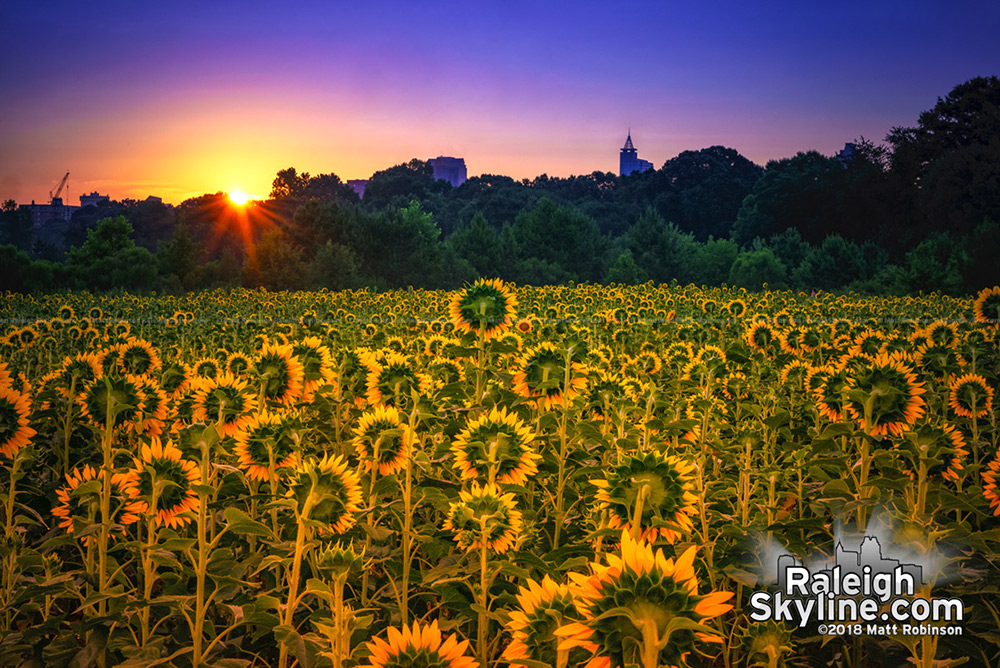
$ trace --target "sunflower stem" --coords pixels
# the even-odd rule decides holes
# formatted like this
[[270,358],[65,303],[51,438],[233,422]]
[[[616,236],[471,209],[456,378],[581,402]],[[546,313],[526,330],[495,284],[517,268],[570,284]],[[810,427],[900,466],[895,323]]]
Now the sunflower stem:
[[[298,592],[302,561],[308,529],[306,522],[315,502],[315,491],[314,488],[306,499],[301,513],[296,517],[297,531],[292,566],[288,578],[288,593],[284,613],[283,625],[293,629],[293,618],[298,598]],[[282,642],[279,651],[279,668],[287,668],[288,654],[288,645]]]
[[15,494],[15,484],[18,477],[18,471],[21,458],[21,449],[13,453],[12,463],[9,469],[10,475],[10,484],[6,494],[5,514],[6,512],[5,535],[6,543],[11,548],[7,559],[9,563],[4,564],[4,607],[5,609],[3,631],[7,632],[11,629],[13,618],[9,605],[13,597],[14,585],[16,578],[15,574],[17,550],[13,549],[13,540],[14,530],[13,513]]
[[67,408],[63,426],[63,476],[68,475],[70,468],[70,443],[73,408],[75,401],[75,392],[77,377],[75,372],[71,378]]
[[641,521],[644,507],[644,503],[651,490],[651,486],[647,483],[642,485],[638,491],[636,498],[635,507],[631,522],[630,533],[635,540],[639,540],[643,533]]
[[[375,527],[374,515],[376,502],[375,485],[378,471],[379,451],[382,438],[381,435],[374,442],[372,448],[372,460],[370,474],[369,499],[368,531],[366,532],[364,548],[366,554],[370,548],[372,531]],[[364,569],[362,576],[361,593],[362,608],[366,606],[368,601],[367,596],[369,580],[369,569]]]
[[487,594],[488,590],[487,579],[488,556],[486,523],[490,516],[481,516],[479,520],[480,524],[480,555],[480,572],[479,603],[481,608],[478,613],[477,646],[477,655],[482,668],[488,668],[487,651],[488,626],[489,622],[487,612]]
[[151,500],[147,525],[147,539],[142,555],[143,579],[143,607],[140,615],[141,623],[141,647],[145,648],[149,642],[150,632],[149,624],[151,608],[150,600],[155,579],[155,567],[153,563],[152,555],[157,535],[156,527],[157,517],[157,510],[159,495],[159,485],[155,476],[152,483]]
[[[206,537],[207,513],[208,498],[204,492],[200,491],[196,530],[196,536],[198,547],[198,556],[196,568],[196,605],[194,627],[192,635],[193,647],[192,664],[194,668],[198,668],[202,660],[203,630],[206,613],[205,584],[207,573],[208,547]],[[201,457],[201,475],[202,485],[210,484],[209,479],[209,446],[203,438],[200,443]],[[220,406],[218,426],[222,425],[222,410]]]
[[[412,564],[412,523],[413,519],[412,494],[412,472],[413,452],[411,451],[405,459],[405,465],[403,499],[404,508],[403,513],[402,550],[402,571],[401,575],[402,585],[400,593],[400,611],[402,623],[407,625],[409,616],[408,604],[409,598],[409,581]],[[404,434],[404,438],[414,439],[417,410],[416,402],[410,414],[408,436]]]
[[642,652],[641,659],[643,668],[659,668],[659,639],[655,621],[648,619],[642,619],[640,623],[641,624],[642,644]]
[[567,431],[569,404],[568,394],[570,385],[572,349],[568,347],[564,360],[564,381],[562,390],[561,411],[559,430],[560,448],[558,462],[555,523],[553,538],[553,549],[558,549],[560,540],[562,525],[565,519],[564,500],[564,491],[566,483],[566,461],[568,453],[568,442]]
[[[98,616],[102,617],[106,614],[107,606],[107,599],[104,595],[107,589],[107,556],[110,526],[110,511],[111,481],[113,469],[113,458],[112,445],[115,415],[114,410],[115,398],[108,385],[105,425],[102,435],[102,489],[100,501],[101,523],[98,539],[98,591],[101,596],[98,602]],[[98,655],[98,665],[102,668],[106,665],[106,650],[102,648]]]

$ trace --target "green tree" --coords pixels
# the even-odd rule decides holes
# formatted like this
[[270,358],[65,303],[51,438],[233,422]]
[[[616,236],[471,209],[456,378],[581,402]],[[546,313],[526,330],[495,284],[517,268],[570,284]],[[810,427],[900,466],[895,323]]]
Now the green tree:
[[618,255],[616,259],[607,272],[605,279],[605,283],[615,283],[629,285],[638,285],[643,283],[648,279],[645,273],[635,261],[630,250],[626,249]]
[[49,290],[55,287],[54,270],[57,266],[49,262],[33,262],[27,253],[10,244],[0,245],[0,292],[37,292],[43,290]]
[[819,247],[811,249],[793,273],[794,283],[805,290],[817,289],[830,290],[842,287],[852,282],[866,277],[865,268],[866,264],[860,248],[855,244],[844,239],[838,235],[832,235],[824,239]]
[[185,223],[181,222],[175,226],[172,237],[166,242],[161,244],[156,255],[156,259],[160,275],[186,290],[194,289],[197,284],[200,251]]
[[269,198],[273,200],[301,199],[304,195],[310,176],[308,171],[299,175],[295,167],[291,167],[278,171],[272,183],[272,188]]
[[789,272],[793,272],[811,250],[811,246],[803,239],[798,229],[793,227],[788,229],[781,233],[773,236],[768,240],[767,247],[771,248],[775,255],[784,265]]
[[254,285],[259,285],[270,290],[297,290],[309,287],[309,273],[301,251],[294,245],[280,229],[274,228],[263,235],[255,245],[253,254],[248,253],[244,265],[245,280]]
[[411,200],[424,201],[431,193],[438,193],[451,188],[450,183],[434,180],[432,167],[429,162],[413,159],[405,163],[374,173],[365,188],[364,205],[367,210],[373,211],[388,207],[403,207]]
[[970,260],[963,245],[956,242],[951,235],[943,233],[932,237],[922,242],[907,254],[904,270],[907,290],[911,292],[922,291],[927,292],[936,291],[948,294],[958,294],[964,292],[963,275]]
[[33,219],[31,213],[25,209],[20,209],[14,200],[10,199],[3,202],[0,206],[0,244],[10,244],[23,251],[31,250],[34,237]]
[[131,223],[123,216],[99,220],[96,228],[88,232],[86,240],[82,246],[70,250],[67,255],[66,268],[75,281],[91,290],[125,289],[139,291],[152,288],[156,278],[156,263],[153,256],[147,249],[137,246],[132,236],[133,231]]
[[727,281],[731,271],[732,266],[739,254],[739,246],[730,239],[716,239],[710,238],[703,244],[698,244],[692,267],[692,282],[703,285],[719,285]]
[[359,256],[361,269],[369,280],[387,288],[420,287],[438,287],[442,282],[442,246],[439,241],[440,231],[431,214],[423,210],[418,201],[412,201],[405,208],[391,208],[368,216],[360,216],[353,222],[348,235],[349,245]]
[[892,171],[909,191],[913,214],[921,227],[930,230],[950,230],[965,234],[987,219],[1000,220],[1000,77],[990,76],[973,78],[953,88],[947,96],[938,99],[934,107],[921,113],[916,127],[895,127],[886,138],[893,148],[891,160]]
[[358,259],[351,249],[342,244],[328,240],[317,250],[313,259],[310,263],[309,268],[312,284],[317,287],[325,287],[331,290],[353,289],[362,286],[362,281],[358,267]]
[[728,281],[732,286],[756,290],[766,285],[770,288],[781,287],[785,280],[787,273],[785,267],[769,248],[764,248],[757,250],[750,250],[741,252],[732,265]]
[[997,258],[1000,258],[1000,225],[993,221],[986,221],[975,228],[966,240],[965,247],[969,260],[965,274],[966,289],[970,292],[977,292],[984,288],[994,286],[997,282]]
[[674,279],[681,283],[687,283],[695,279],[694,264],[699,245],[690,233],[684,233],[675,225],[666,223],[655,209],[649,207],[629,229],[625,236],[626,249],[630,250],[637,265],[656,283],[667,283]]
[[549,198],[542,198],[533,209],[521,213],[516,219],[513,230],[524,260],[531,258],[537,259],[536,266],[557,267],[563,271],[566,280],[595,281],[603,277],[604,269],[604,260],[607,244],[594,220],[570,208],[558,205]]
[[674,158],[667,160],[655,176],[653,181],[658,192],[655,197],[655,207],[666,218],[677,224],[680,229],[694,234],[697,239],[703,241],[711,237],[727,237],[745,198],[764,172],[763,168],[753,163],[733,149],[720,146],[713,146],[699,150],[682,152]]
[[482,213],[477,212],[468,225],[460,227],[448,238],[447,242],[458,258],[467,263],[477,277],[487,277],[496,276],[503,263],[503,256],[499,232],[490,224]]
[[733,231],[733,239],[745,247],[757,237],[767,238],[793,227],[798,228],[804,239],[816,243],[836,229],[840,219],[840,201],[843,195],[837,181],[843,177],[844,167],[837,159],[825,157],[815,151],[799,152],[795,157],[768,162],[764,175],[759,179],[741,205]]

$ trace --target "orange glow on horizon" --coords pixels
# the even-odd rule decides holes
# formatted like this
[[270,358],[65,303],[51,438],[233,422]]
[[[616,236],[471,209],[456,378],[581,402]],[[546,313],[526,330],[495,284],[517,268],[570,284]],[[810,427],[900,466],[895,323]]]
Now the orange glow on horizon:
[[252,200],[256,199],[255,197],[240,190],[233,189],[227,193],[229,198],[232,203],[238,206],[244,206]]

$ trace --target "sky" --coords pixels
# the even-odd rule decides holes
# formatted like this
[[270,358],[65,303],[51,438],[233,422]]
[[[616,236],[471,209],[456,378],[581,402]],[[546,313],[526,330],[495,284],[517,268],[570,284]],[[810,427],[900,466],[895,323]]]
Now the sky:
[[0,198],[42,202],[68,170],[69,203],[94,190],[116,199],[154,195],[172,204],[205,193],[239,190],[265,198],[276,173],[286,167],[358,180],[395,164],[443,155],[464,158],[470,176],[486,173],[526,178],[618,171],[618,153],[629,130],[640,157],[659,166],[682,151],[724,144],[760,164],[810,149],[831,155],[859,136],[880,142],[894,126],[910,126],[956,85],[976,76],[1000,75],[1000,2],[843,1],[837,3],[661,0],[652,2],[478,0],[473,2],[160,2],[0,0],[4,36],[0,43]]

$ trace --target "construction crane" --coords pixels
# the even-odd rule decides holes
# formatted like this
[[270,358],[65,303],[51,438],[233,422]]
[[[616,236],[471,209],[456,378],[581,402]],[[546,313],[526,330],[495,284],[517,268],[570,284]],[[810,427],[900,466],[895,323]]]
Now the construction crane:
[[59,197],[61,193],[67,182],[70,173],[68,170],[62,178],[55,190],[50,190],[49,194],[50,196],[50,201],[54,200]]

